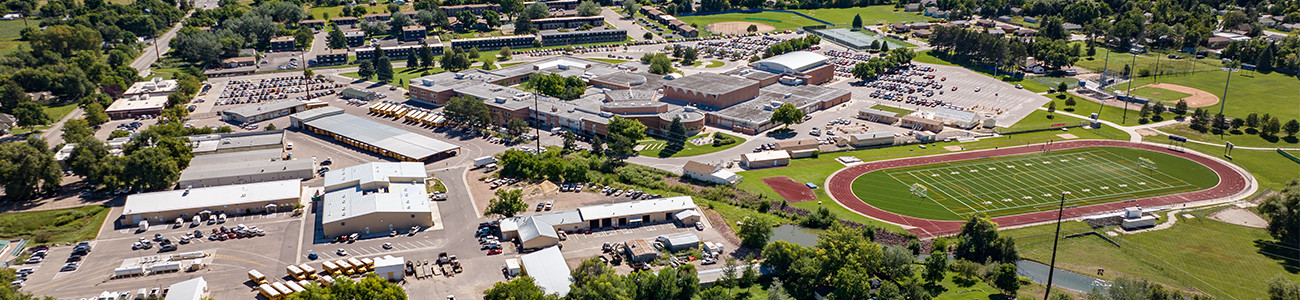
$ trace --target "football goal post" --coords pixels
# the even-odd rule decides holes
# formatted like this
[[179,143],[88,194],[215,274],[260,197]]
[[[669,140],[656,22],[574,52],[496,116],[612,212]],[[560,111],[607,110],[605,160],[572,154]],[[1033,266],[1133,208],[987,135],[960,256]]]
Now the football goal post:
[[920,184],[918,183],[914,183],[913,185],[912,183],[910,190],[912,194],[922,198],[927,198],[928,196],[928,189]]
[[1151,170],[1157,170],[1157,166],[1156,163],[1148,159],[1143,157],[1139,157],[1139,165],[1144,168]]

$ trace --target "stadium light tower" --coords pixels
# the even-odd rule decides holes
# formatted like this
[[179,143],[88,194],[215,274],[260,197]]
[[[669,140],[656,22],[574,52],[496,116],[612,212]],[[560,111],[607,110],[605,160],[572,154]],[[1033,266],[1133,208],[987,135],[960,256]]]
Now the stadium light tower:
[[1061,194],[1060,202],[1058,210],[1058,219],[1056,225],[1056,230],[1054,236],[1052,254],[1049,269],[1044,300],[1047,300],[1050,296],[1054,274],[1054,269],[1056,258],[1057,248],[1059,241],[1060,228],[1063,217],[1064,204],[1066,196],[1071,193],[1068,191],[1063,191]]

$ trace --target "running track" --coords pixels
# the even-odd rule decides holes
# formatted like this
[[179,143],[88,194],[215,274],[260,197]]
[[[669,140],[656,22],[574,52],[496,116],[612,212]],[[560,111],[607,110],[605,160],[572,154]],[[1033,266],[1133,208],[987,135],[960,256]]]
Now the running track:
[[[1150,207],[1233,197],[1250,188],[1252,180],[1232,166],[1224,162],[1197,154],[1167,150],[1163,145],[1143,144],[1121,141],[1088,140],[1055,142],[1050,145],[1038,144],[1027,146],[956,153],[942,155],[871,162],[849,167],[836,172],[827,181],[827,188],[832,198],[846,208],[872,218],[900,225],[922,238],[950,235],[958,233],[963,222],[932,220],[901,215],[876,208],[859,199],[852,191],[852,182],[863,174],[882,169],[1030,153],[1053,150],[1100,146],[1142,149],[1174,155],[1191,160],[1206,166],[1218,174],[1220,181],[1215,187],[1199,191],[1085,206],[1064,209],[1064,215],[1066,219],[1107,212],[1111,212],[1136,205]],[[1052,221],[1057,217],[1057,211],[1043,211],[1017,215],[998,217],[991,219],[1002,228]]]

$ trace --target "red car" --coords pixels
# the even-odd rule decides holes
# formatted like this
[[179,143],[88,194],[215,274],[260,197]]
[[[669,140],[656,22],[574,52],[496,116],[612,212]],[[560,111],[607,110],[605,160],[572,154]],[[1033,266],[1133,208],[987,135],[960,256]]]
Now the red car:
[[955,86],[950,90],[955,91],[959,88]]
[[503,250],[499,249],[491,249],[486,253],[489,255],[501,254]]

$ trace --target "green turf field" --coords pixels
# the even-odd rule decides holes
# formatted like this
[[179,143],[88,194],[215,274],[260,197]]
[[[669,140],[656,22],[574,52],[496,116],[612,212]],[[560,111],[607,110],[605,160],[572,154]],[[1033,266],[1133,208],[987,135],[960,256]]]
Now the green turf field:
[[1138,97],[1143,98],[1175,102],[1178,100],[1191,96],[1190,94],[1154,87],[1142,87],[1133,90],[1131,94]]
[[[959,220],[970,214],[979,213],[995,216],[1020,214],[1056,208],[1061,192],[1069,192],[1066,205],[1088,205],[1127,199],[1194,191],[1210,187],[1217,183],[1217,177],[1211,170],[1194,162],[1170,155],[1143,150],[1109,147],[1075,149],[888,169],[868,173],[855,180],[852,186],[855,193],[869,204],[888,211],[922,218],[942,220]],[[926,197],[920,197],[910,192],[915,184],[925,188]],[[1155,164],[1151,169],[1143,166],[1143,158]]]
[[[1266,74],[1249,71],[1241,71],[1232,73],[1224,115],[1231,117],[1244,117],[1250,113],[1270,113],[1282,120],[1300,119],[1300,109],[1296,109],[1296,87],[1300,82],[1296,77],[1275,72]],[[1217,70],[1209,72],[1199,72],[1191,75],[1161,76],[1159,82],[1180,85],[1206,91],[1224,100],[1224,84],[1228,76],[1226,71]],[[1141,86],[1154,82],[1150,76],[1136,79],[1133,87]],[[1219,105],[1212,105],[1212,112],[1217,113]],[[1127,88],[1127,84],[1123,86],[1114,86],[1115,89]]]
[[790,30],[806,26],[819,25],[825,25],[823,24],[791,13],[769,12],[760,12],[758,13],[735,13],[701,16],[692,16],[680,17],[679,19],[688,24],[698,24],[700,29],[707,29],[706,24],[725,22],[747,22],[767,24],[773,26],[775,30]]
[[873,25],[877,23],[918,22],[925,22],[935,20],[934,18],[927,17],[917,12],[904,12],[900,10],[895,10],[892,5],[878,5],[877,6],[846,8],[830,8],[793,10],[815,18],[842,26],[851,26],[852,20],[855,16],[860,15],[864,25]]

